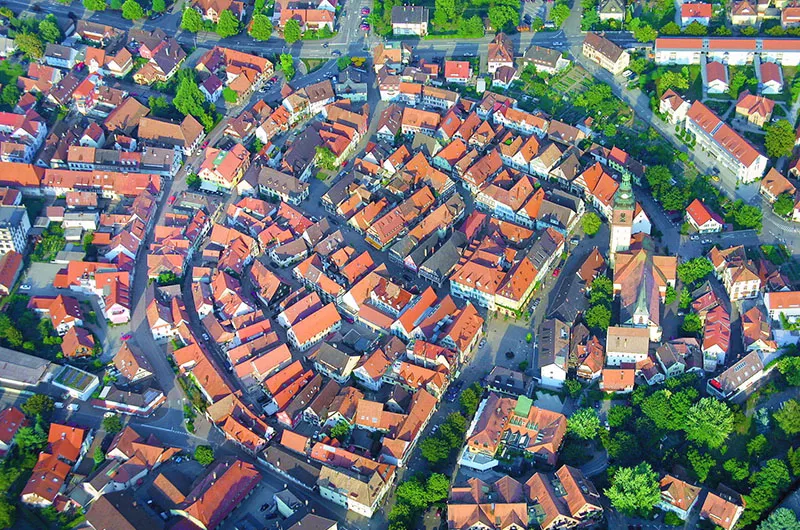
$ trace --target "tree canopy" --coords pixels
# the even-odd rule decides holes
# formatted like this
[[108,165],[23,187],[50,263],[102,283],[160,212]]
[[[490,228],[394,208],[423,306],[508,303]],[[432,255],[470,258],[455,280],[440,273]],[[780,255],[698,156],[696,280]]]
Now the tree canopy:
[[592,439],[596,437],[600,428],[600,421],[596,412],[593,408],[581,408],[571,415],[568,419],[568,432],[573,434],[582,439]]
[[611,487],[605,490],[605,493],[615,508],[621,512],[629,515],[644,514],[648,513],[660,500],[660,492],[658,476],[652,469],[649,463],[641,463],[635,467],[621,467],[614,474]]
[[54,403],[53,399],[46,395],[42,394],[34,394],[23,403],[20,408],[29,417],[34,418],[38,416],[45,418],[47,418],[54,409]]
[[596,305],[589,308],[586,312],[585,317],[587,325],[591,328],[594,328],[600,330],[607,330],[610,325],[612,314],[610,309],[602,305]]
[[268,40],[271,36],[273,31],[273,26],[270,20],[265,14],[258,13],[253,16],[249,34],[252,37],[257,40],[264,41]]
[[769,157],[776,158],[786,156],[790,156],[794,147],[795,137],[795,132],[790,122],[784,119],[782,119],[766,127],[765,144],[765,148]]
[[284,73],[285,78],[289,81],[293,78],[295,74],[294,61],[294,57],[290,54],[281,54],[279,57],[281,68]]
[[61,42],[62,37],[62,33],[57,23],[56,18],[49,14],[45,19],[40,22],[38,28],[38,34],[43,41],[53,43]]
[[121,431],[123,427],[122,422],[118,414],[114,414],[103,419],[102,422],[103,429],[108,433],[115,434]]
[[192,33],[197,33],[203,29],[203,20],[201,15],[194,8],[187,8],[182,11],[181,28]]
[[714,449],[722,446],[728,438],[733,430],[733,413],[726,403],[710,397],[701,399],[688,410],[685,428],[687,439]]
[[587,236],[593,236],[597,234],[601,227],[601,221],[599,217],[596,213],[592,212],[586,212],[581,221],[582,227]]
[[678,265],[677,270],[678,279],[685,285],[690,285],[704,278],[713,272],[713,265],[709,259],[705,257],[697,257],[684,262]]
[[82,4],[85,9],[92,11],[104,11],[107,6],[105,0],[82,0]]
[[776,200],[773,204],[773,210],[776,215],[783,217],[788,217],[792,212],[794,208],[795,202],[792,196],[788,193],[783,193],[778,196]]
[[239,20],[231,11],[226,9],[221,12],[215,30],[218,35],[223,38],[230,37],[238,34],[242,28]]
[[283,32],[285,41],[289,44],[292,44],[300,40],[302,35],[301,33],[301,29],[298,22],[293,19],[289,19],[284,26],[284,30]]
[[122,17],[127,20],[137,20],[145,17],[145,11],[139,3],[134,0],[126,0],[122,6]]
[[800,530],[800,523],[795,513],[791,509],[785,508],[778,508],[765,520],[757,527],[757,530]]
[[800,433],[800,404],[797,400],[791,399],[793,400],[786,401],[780,409],[774,413],[773,417],[780,428],[788,436],[793,436]]
[[166,1],[164,0],[152,0],[152,11],[156,13],[162,13],[167,10],[166,9]]
[[195,448],[194,457],[197,462],[204,466],[207,466],[214,462],[215,458],[213,448],[209,446],[205,445],[200,445]]
[[25,54],[29,59],[38,59],[42,57],[44,53],[44,45],[39,36],[29,33],[19,33],[15,38],[15,42],[17,49]]

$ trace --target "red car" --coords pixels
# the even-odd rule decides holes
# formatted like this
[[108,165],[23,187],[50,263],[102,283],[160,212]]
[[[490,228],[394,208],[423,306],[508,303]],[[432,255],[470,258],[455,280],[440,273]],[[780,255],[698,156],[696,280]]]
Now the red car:
[[121,336],[121,340],[123,341],[127,341],[128,340],[133,337],[132,336],[131,333],[126,333]]
[[553,272],[552,276],[554,277],[558,277],[560,273],[560,268],[556,268]]
[[173,205],[176,201],[176,197],[175,195],[171,195],[168,200],[168,203],[169,205]]
[[209,141],[207,140],[201,145],[201,149],[206,149],[209,145]]

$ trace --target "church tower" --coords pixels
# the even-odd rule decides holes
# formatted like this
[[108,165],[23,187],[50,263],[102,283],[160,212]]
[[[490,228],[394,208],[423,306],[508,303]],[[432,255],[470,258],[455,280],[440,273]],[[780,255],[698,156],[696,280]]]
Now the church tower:
[[629,174],[625,173],[621,183],[614,197],[610,239],[609,258],[609,263],[613,268],[616,253],[629,250],[630,246],[635,209],[635,201],[633,193],[631,179]]

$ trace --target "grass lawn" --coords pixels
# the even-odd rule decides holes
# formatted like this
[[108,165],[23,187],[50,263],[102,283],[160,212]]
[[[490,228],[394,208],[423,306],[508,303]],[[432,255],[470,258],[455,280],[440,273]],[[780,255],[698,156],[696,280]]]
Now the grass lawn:
[[316,70],[322,67],[328,60],[326,59],[300,59],[307,68],[307,73],[311,73]]

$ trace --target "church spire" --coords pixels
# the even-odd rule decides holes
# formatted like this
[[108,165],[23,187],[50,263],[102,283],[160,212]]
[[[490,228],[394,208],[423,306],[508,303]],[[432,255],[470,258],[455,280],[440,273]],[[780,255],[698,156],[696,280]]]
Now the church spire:
[[621,184],[615,194],[613,206],[614,210],[621,211],[633,211],[635,207],[635,201],[632,188],[632,183],[630,174],[624,171]]

